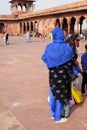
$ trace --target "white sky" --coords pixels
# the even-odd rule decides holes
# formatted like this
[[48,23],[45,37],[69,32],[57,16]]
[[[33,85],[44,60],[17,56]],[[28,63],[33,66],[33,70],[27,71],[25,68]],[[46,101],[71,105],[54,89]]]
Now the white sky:
[[[58,6],[66,4],[71,3],[82,1],[83,0],[36,0],[35,5],[35,10],[39,10],[49,8]],[[8,2],[11,0],[1,0],[0,3],[0,14],[10,14],[11,13],[10,8],[10,4]]]

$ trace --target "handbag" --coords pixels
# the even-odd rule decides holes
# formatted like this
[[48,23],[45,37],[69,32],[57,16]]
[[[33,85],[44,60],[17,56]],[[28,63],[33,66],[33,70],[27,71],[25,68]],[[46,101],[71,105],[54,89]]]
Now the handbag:
[[73,105],[71,106],[75,105],[75,102],[73,98],[70,100],[70,105]]
[[71,88],[72,92],[72,96],[76,103],[79,104],[83,102],[83,98],[81,92],[74,87]]

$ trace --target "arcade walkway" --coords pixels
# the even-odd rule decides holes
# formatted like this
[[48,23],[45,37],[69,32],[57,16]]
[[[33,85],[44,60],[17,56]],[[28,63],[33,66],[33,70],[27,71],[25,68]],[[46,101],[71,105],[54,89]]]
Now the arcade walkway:
[[[46,67],[41,60],[41,56],[43,52],[45,47],[49,40],[45,39],[42,43],[38,42],[36,38],[32,38],[32,42],[30,44],[26,44],[25,37],[15,37],[17,36],[9,38],[10,45],[4,45],[2,39],[0,39],[0,130],[87,130],[87,99],[85,95],[84,99],[84,103],[83,104],[72,107],[71,111],[71,115],[66,123],[56,124],[55,124],[53,120],[50,119],[49,110],[49,105],[47,101],[48,93],[49,89],[48,78],[48,72]],[[84,41],[80,43],[79,57],[79,61],[82,53],[84,49]],[[80,90],[81,77],[80,75],[79,78],[79,88]]]

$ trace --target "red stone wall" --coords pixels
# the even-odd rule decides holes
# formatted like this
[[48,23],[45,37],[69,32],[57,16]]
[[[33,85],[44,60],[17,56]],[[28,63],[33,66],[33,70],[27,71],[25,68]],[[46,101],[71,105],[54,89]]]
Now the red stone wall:
[[3,37],[3,34],[1,32],[0,34],[0,39],[4,38]]
[[18,35],[19,31],[19,24],[15,22],[10,22],[8,23],[7,24],[6,29],[10,36],[11,35]]

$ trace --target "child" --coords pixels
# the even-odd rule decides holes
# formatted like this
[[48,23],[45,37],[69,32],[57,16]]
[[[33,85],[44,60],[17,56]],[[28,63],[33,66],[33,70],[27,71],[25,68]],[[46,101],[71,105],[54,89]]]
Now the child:
[[77,87],[78,81],[78,74],[81,74],[82,76],[82,72],[80,68],[79,63],[80,62],[76,61],[78,63],[74,64],[73,69],[74,79],[72,79],[72,86]]
[[43,39],[42,34],[39,34],[38,39],[39,42],[42,42]]
[[82,75],[83,79],[82,77],[82,82],[81,91],[83,95],[85,94],[85,90],[86,88],[84,87],[87,87],[87,43],[85,46],[85,51],[81,57],[81,63],[83,72]]

